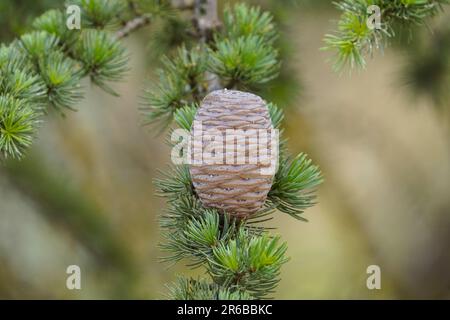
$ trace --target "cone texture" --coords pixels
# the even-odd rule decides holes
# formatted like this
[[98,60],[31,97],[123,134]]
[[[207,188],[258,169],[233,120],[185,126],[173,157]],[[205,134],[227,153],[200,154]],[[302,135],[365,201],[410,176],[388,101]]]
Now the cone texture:
[[191,156],[193,161],[190,167],[190,171],[194,187],[203,205],[240,218],[244,218],[256,212],[262,208],[272,185],[275,169],[268,170],[274,166],[273,158],[278,159],[278,154],[274,152],[275,146],[271,141],[271,135],[274,131],[267,106],[264,100],[253,94],[231,90],[219,90],[211,93],[204,99],[195,117],[193,128],[191,132]]

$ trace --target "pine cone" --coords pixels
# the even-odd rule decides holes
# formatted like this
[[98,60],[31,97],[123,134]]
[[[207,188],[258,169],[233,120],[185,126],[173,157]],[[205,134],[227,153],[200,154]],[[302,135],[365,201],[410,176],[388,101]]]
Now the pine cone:
[[195,117],[191,134],[192,142],[191,156],[193,161],[190,167],[190,171],[194,187],[199,198],[205,207],[214,208],[239,218],[245,218],[261,209],[272,186],[278,154],[278,141],[274,143],[271,138],[275,132],[271,121],[269,112],[265,101],[254,94],[231,90],[219,90],[211,93],[204,99]]

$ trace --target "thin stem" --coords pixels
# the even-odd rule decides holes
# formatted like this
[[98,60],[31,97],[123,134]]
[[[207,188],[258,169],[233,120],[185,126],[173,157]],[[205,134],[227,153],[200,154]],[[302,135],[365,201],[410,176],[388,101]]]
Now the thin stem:
[[193,0],[172,0],[172,5],[176,7],[178,9],[183,11],[186,10],[194,10],[195,8],[195,4]]
[[[213,31],[220,27],[220,22],[218,16],[218,11],[217,0],[195,0],[194,17],[194,22],[197,28],[200,39],[202,43],[206,44],[212,40]],[[206,78],[209,79],[208,84],[208,91],[210,92],[216,90],[221,89],[220,81],[217,75],[206,71]]]
[[117,31],[115,35],[119,39],[125,38],[126,37],[133,32],[150,24],[151,20],[151,19],[150,15],[142,15],[144,16],[139,16],[127,22],[124,26],[124,27]]
[[218,17],[217,0],[195,0],[195,5],[194,9],[195,15],[195,22],[201,36],[202,42],[206,43],[211,40],[212,31],[216,29],[220,26],[220,22]]
[[[150,24],[152,18],[150,14],[145,14],[139,15],[139,11],[134,1],[130,0],[128,3],[131,11],[135,16],[132,20],[127,21],[121,29],[116,32],[116,38],[121,39],[126,37],[133,32],[138,30]],[[172,3],[172,8],[179,10],[194,10],[194,4],[187,1],[177,1],[173,0]]]

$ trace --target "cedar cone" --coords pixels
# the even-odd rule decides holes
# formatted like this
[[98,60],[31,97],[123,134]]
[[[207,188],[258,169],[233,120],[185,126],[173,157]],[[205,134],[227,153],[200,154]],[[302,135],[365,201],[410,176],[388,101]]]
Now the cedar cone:
[[271,137],[274,131],[266,101],[258,96],[250,93],[224,89],[213,92],[206,96],[196,114],[191,132],[191,161],[190,172],[195,190],[204,207],[219,209],[220,212],[229,214],[238,218],[244,218],[250,216],[262,208],[272,185],[278,158],[278,141],[272,146]]

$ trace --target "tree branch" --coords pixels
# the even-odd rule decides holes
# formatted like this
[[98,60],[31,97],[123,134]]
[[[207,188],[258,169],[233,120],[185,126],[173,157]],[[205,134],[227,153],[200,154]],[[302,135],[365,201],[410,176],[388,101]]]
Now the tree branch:
[[212,31],[216,29],[220,26],[220,22],[218,17],[218,13],[217,0],[195,0],[195,9],[194,7],[195,15],[195,21],[203,42],[208,42],[211,38]]
[[[221,24],[218,17],[218,11],[217,0],[195,0],[194,17],[195,23],[199,33],[201,42],[206,43],[212,40],[212,35],[213,31],[219,28]],[[208,72],[205,74],[209,84],[208,89],[209,92],[216,90],[221,89],[220,82],[218,76],[212,73]]]
[[[142,14],[144,15],[139,15],[125,23],[125,24],[121,29],[116,32],[116,37],[119,39],[125,38],[133,32],[138,30],[150,24],[151,20],[151,14]],[[193,2],[188,0],[172,0],[172,8],[180,10],[193,10],[194,6]],[[129,5],[133,13],[138,13],[135,2],[130,0]]]
[[126,37],[131,33],[137,30],[150,24],[151,20],[151,19],[150,15],[142,15],[144,16],[139,16],[127,22],[124,27],[117,31],[115,35],[119,39],[125,38]]

